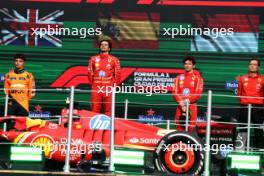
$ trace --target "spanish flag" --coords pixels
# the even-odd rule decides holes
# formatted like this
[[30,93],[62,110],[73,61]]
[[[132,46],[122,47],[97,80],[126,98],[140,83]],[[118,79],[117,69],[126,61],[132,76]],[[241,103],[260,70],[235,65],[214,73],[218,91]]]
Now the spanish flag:
[[158,43],[160,24],[160,17],[158,13],[134,12],[122,12],[118,13],[110,13],[105,14],[100,12],[97,23],[97,27],[102,28],[102,35],[100,35],[95,43],[95,47],[98,47],[97,42],[103,39],[111,40],[114,48],[140,49],[158,49]]

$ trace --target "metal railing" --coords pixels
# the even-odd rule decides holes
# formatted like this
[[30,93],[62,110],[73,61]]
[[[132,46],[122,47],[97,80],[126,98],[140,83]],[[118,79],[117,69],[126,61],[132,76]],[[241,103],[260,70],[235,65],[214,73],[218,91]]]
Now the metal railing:
[[[68,130],[67,135],[66,154],[65,161],[64,172],[70,172],[70,155],[72,128],[73,112],[73,108],[74,100],[74,96],[75,92],[85,93],[89,92],[90,93],[93,91],[82,90],[78,89],[74,89],[74,86],[69,89],[39,89],[36,91],[57,91],[61,92],[64,91],[69,92],[70,101],[69,108],[69,113]],[[207,146],[210,146],[211,130],[212,105],[212,96],[225,97],[248,98],[259,98],[264,99],[263,97],[254,97],[232,96],[220,94],[214,94],[210,89],[207,94],[201,94],[207,96],[207,108],[206,131],[206,140],[205,142]],[[114,141],[115,117],[116,101],[116,97],[115,86],[112,92],[111,105],[112,103],[111,110],[111,124],[110,131],[111,129],[110,136],[110,162],[109,171],[114,172],[115,170],[113,161]],[[250,140],[251,122],[251,112],[252,106],[250,103],[248,106],[248,112],[247,131],[247,145],[246,143],[247,152],[249,152],[250,146]],[[206,150],[205,159],[205,166],[204,175],[209,176],[210,174],[210,150]],[[189,111],[190,103],[186,101],[186,113],[185,126],[185,130],[188,131],[189,123],[190,122],[189,117]],[[125,98],[124,107],[124,119],[128,120],[128,112],[129,104],[134,103]],[[7,116],[8,108],[8,101],[9,99],[7,95],[5,97],[5,106],[4,115]],[[171,120],[167,120],[165,124],[167,129],[170,129]],[[241,123],[223,122],[221,123],[237,124]],[[4,124],[3,130],[6,130],[6,124]],[[172,94],[160,94],[165,95],[172,96]],[[174,103],[169,105],[179,105]],[[155,103],[150,105],[156,105]],[[137,103],[140,104],[145,104],[143,103]],[[166,105],[168,104],[163,104]]]

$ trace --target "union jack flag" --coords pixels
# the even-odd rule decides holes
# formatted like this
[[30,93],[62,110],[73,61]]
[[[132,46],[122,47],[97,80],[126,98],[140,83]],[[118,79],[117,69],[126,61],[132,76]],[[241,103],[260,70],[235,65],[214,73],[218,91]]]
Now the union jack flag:
[[[61,47],[62,45],[61,37],[58,35],[52,35],[54,34],[47,31],[55,30],[61,27],[64,23],[57,21],[59,17],[61,17],[65,12],[61,10],[57,10],[49,13],[40,13],[40,10],[36,9],[26,9],[23,13],[16,10],[11,10],[4,8],[0,9],[0,10],[0,45],[15,45],[38,46],[52,46]],[[47,33],[39,35],[40,33],[40,28],[45,30]]]

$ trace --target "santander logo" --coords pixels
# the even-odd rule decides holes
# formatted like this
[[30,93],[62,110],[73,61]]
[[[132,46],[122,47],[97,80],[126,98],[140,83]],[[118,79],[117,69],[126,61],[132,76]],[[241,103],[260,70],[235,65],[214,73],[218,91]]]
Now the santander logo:
[[139,141],[139,139],[135,137],[134,138],[130,138],[129,141],[131,143],[138,143]]

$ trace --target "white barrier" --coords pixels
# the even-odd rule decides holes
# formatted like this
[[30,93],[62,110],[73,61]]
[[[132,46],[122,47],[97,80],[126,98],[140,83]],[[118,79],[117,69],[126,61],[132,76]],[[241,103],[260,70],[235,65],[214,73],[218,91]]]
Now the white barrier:
[[113,157],[114,149],[114,142],[115,138],[114,134],[115,124],[115,95],[116,97],[115,92],[115,87],[114,87],[112,92],[111,103],[112,101],[111,108],[111,123],[110,130],[111,128],[110,137],[110,158],[109,162],[110,160],[109,170],[110,172],[114,172],[115,171],[114,164],[114,155]]
[[[212,107],[211,109],[212,101],[212,92],[210,89],[208,92],[208,98],[207,115],[206,132],[206,146],[210,146],[211,126],[211,117]],[[205,168],[204,175],[206,176],[210,176],[210,147],[207,151],[206,149],[205,160]]]
[[65,161],[64,172],[70,172],[70,152],[71,144],[72,128],[72,124],[73,112],[74,96],[74,88],[73,86],[71,87],[70,98],[69,111],[68,128],[67,138],[66,151],[66,156]]

